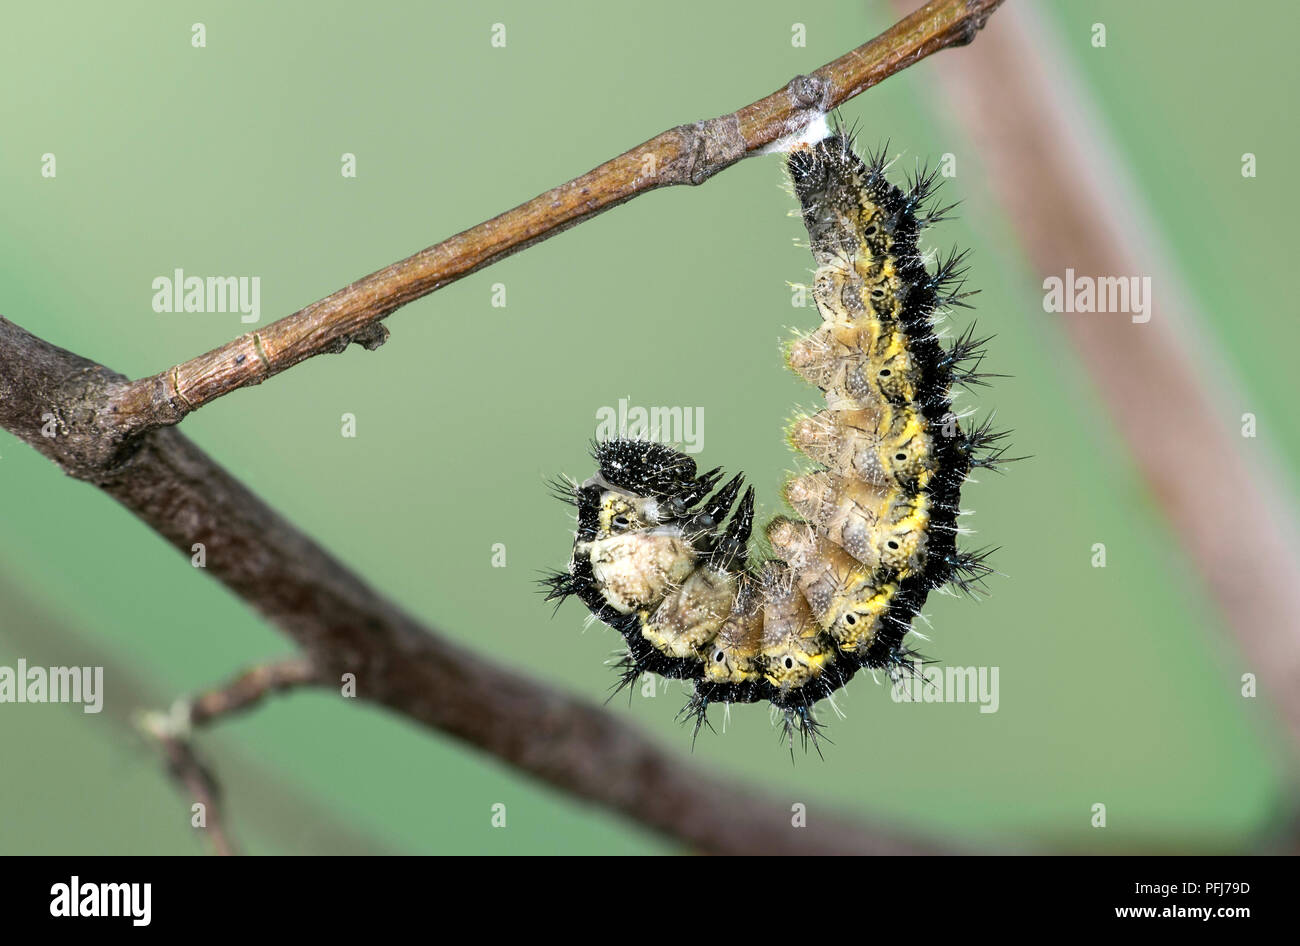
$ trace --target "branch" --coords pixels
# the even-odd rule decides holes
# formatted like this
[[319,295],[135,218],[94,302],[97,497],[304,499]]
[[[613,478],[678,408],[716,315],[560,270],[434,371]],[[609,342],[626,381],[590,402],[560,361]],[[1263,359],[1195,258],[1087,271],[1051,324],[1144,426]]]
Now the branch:
[[[105,701],[102,714],[96,717],[110,728],[97,732],[98,739],[119,743],[124,731],[138,738],[142,723],[140,708],[161,705],[163,697],[138,676],[138,665],[77,630],[29,599],[26,589],[0,571],[0,614],[4,615],[1,636],[14,653],[26,653],[30,664],[74,666],[83,665],[103,667],[104,679],[111,682],[112,698]],[[257,799],[257,807],[247,811],[250,826],[267,840],[308,854],[380,855],[393,853],[393,848],[365,834],[364,829],[322,805],[314,796],[286,783],[278,774],[233,752],[222,759],[223,780]]]
[[229,856],[237,853],[226,831],[223,814],[221,789],[211,769],[199,759],[185,732],[167,714],[151,713],[142,717],[139,724],[141,729],[159,744],[167,760],[169,773],[203,809],[204,826],[215,853],[222,856]]
[[322,679],[309,659],[302,657],[295,657],[271,663],[255,666],[220,687],[207,691],[188,701],[188,723],[195,727],[206,726],[224,717],[253,708],[271,695],[287,690],[321,683]]
[[970,43],[1002,0],[933,0],[874,39],[807,76],[797,76],[783,88],[731,114],[670,129],[587,173],[496,217],[367,276],[293,314],[188,361],[123,387],[110,402],[117,423],[133,433],[177,423],[191,412],[225,394],[262,381],[314,355],[343,351],[352,342],[372,350],[382,344],[389,333],[379,322],[401,306],[648,191],[672,185],[698,185],[729,166],[806,127],[812,121],[897,72],[942,49]]
[[[324,680],[355,674],[358,696],[428,728],[452,736],[564,792],[597,803],[700,850],[713,853],[940,853],[949,847],[844,820],[804,798],[777,800],[678,760],[604,710],[495,665],[461,649],[402,611],[268,506],[173,427],[152,431],[120,450],[97,449],[92,438],[105,401],[124,381],[112,371],[41,340],[0,316],[0,423],[78,476],[93,481],[187,556],[194,542],[205,543],[207,570],[297,642]],[[191,791],[219,801],[211,775],[178,745],[163,743]],[[213,709],[249,705],[243,697],[228,692],[204,702]],[[797,800],[809,805],[808,827],[792,828],[790,804]],[[43,437],[42,413],[57,418],[57,436]],[[249,693],[238,680],[233,691]]]
[[274,692],[321,682],[310,659],[295,657],[273,663],[256,666],[223,685],[191,699],[177,701],[169,713],[151,712],[143,714],[139,720],[139,727],[159,744],[167,760],[169,772],[203,808],[207,831],[217,855],[233,855],[236,851],[226,832],[222,793],[212,769],[199,759],[191,741],[194,728],[208,725],[224,717],[252,708]]

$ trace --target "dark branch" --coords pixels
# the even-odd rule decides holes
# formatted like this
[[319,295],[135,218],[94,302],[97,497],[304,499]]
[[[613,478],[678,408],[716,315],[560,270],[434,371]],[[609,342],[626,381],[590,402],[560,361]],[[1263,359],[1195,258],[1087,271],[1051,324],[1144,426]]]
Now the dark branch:
[[[806,828],[792,828],[790,802],[776,800],[677,760],[603,710],[490,663],[446,641],[394,605],[264,503],[174,428],[163,428],[136,439],[128,461],[97,470],[85,460],[96,405],[118,380],[114,373],[45,342],[0,317],[0,422],[80,477],[92,480],[188,557],[193,543],[205,543],[207,570],[295,640],[325,680],[356,674],[357,696],[435,730],[449,734],[565,792],[596,802],[704,851],[719,853],[931,853],[943,846],[867,829],[812,807]],[[216,798],[212,778],[172,733],[160,732],[170,757],[192,792]],[[234,708],[270,688],[238,681],[223,696],[198,698],[205,711]],[[55,438],[42,438],[39,424],[27,419],[48,410],[73,419]],[[42,366],[11,374],[10,365]]]

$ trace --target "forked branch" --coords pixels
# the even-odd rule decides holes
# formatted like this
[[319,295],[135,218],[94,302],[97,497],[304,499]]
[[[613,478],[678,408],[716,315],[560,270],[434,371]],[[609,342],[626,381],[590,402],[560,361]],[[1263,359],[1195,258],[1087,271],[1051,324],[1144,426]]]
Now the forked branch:
[[168,712],[153,711],[144,713],[138,719],[138,727],[159,745],[168,764],[168,771],[202,809],[202,823],[198,825],[204,829],[217,855],[230,855],[237,852],[227,831],[221,788],[213,771],[197,754],[191,739],[194,730],[255,706],[274,693],[322,682],[314,664],[307,658],[293,657],[281,661],[255,666],[225,684],[188,699],[178,700]]

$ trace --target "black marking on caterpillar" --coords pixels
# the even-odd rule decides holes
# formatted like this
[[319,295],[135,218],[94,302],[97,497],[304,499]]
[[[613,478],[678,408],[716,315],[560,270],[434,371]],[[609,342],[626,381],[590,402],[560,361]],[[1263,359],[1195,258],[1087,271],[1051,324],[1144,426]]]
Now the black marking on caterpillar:
[[955,306],[967,307],[965,254],[953,251],[928,269],[917,245],[921,229],[944,218],[953,207],[925,207],[938,181],[937,172],[922,167],[903,190],[886,180],[884,150],[860,159],[848,134],[839,131],[817,144],[796,146],[786,163],[818,267],[813,292],[823,325],[788,346],[788,365],[826,395],[826,409],[796,419],[788,431],[790,443],[819,466],[786,482],[785,499],[799,517],[777,516],[765,528],[775,558],[751,563],[747,549],[753,524],[754,492],[737,476],[723,484],[720,468],[699,473],[692,459],[662,444],[627,439],[592,444],[597,473],[581,484],[556,480],[551,489],[578,509],[578,526],[569,569],[542,580],[553,601],[576,597],[626,641],[616,693],[646,673],[694,682],[694,691],[681,716],[698,736],[712,705],[769,701],[781,716],[783,740],[818,746],[823,733],[813,706],[847,684],[860,669],[885,671],[893,681],[913,671],[917,654],[903,642],[930,591],[949,585],[971,596],[982,590],[990,550],[964,550],[957,545],[960,490],[972,470],[1006,463],[1004,433],[984,421],[964,430],[952,412],[952,389],[984,385],[993,375],[978,371],[987,341],[968,327],[947,344],[935,332],[936,319]]

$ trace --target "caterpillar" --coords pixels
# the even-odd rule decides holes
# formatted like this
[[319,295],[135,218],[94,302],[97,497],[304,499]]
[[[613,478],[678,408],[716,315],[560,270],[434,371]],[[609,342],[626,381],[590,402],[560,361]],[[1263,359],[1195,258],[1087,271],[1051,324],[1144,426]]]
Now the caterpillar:
[[886,180],[886,149],[859,158],[850,133],[839,129],[816,144],[796,144],[785,161],[816,265],[812,294],[823,323],[785,349],[788,366],[825,394],[825,408],[796,417],[787,430],[789,444],[816,465],[786,481],[783,498],[795,515],[777,515],[764,529],[771,556],[762,562],[749,553],[755,494],[739,474],[724,483],[721,468],[699,472],[693,459],[657,441],[618,439],[592,444],[597,473],[583,482],[554,480],[553,491],[577,510],[577,526],[569,568],[543,579],[550,601],[578,597],[596,618],[620,632],[626,645],[615,693],[647,672],[695,683],[683,715],[697,735],[712,705],[770,701],[793,751],[795,735],[818,748],[822,726],[813,709],[863,670],[884,672],[895,682],[923,658],[904,642],[930,591],[949,586],[972,595],[982,590],[990,549],[968,550],[957,546],[960,492],[973,470],[1007,463],[1003,433],[986,421],[965,427],[953,410],[953,389],[988,383],[980,368],[988,338],[976,338],[973,324],[950,340],[936,326],[955,307],[967,307],[965,253],[950,252],[931,269],[918,248],[919,233],[952,211],[931,201],[939,172],[920,167],[903,190]]

